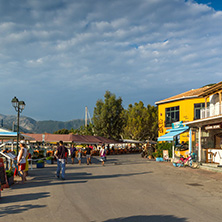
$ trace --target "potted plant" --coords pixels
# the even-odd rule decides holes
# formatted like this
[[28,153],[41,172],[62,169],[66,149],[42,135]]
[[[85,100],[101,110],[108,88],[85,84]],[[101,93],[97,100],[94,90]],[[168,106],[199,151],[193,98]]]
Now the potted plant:
[[37,163],[37,168],[44,168],[44,160],[38,160]]
[[53,164],[54,157],[50,156],[46,158],[46,163],[49,164]]
[[14,184],[14,174],[12,170],[6,170],[6,174],[9,187],[10,186],[13,184]]
[[163,160],[163,158],[162,158],[160,150],[155,150],[157,151],[153,153],[153,155],[155,158],[157,162],[162,162]]

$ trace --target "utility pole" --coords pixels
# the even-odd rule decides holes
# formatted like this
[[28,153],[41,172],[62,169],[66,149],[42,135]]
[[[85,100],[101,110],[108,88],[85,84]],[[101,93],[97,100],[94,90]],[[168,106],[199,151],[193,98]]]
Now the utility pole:
[[24,101],[20,101],[15,97],[14,97],[11,102],[13,107],[14,107],[17,113],[17,143],[16,147],[17,153],[18,156],[19,142],[20,137],[19,128],[19,121],[20,113],[24,110],[25,106],[26,105]]
[[15,122],[13,120],[12,127],[12,131],[15,132]]

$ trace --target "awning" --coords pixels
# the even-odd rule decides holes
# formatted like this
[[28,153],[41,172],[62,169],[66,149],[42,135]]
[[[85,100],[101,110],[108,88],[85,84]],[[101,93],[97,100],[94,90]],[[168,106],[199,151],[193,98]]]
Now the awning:
[[146,143],[143,141],[141,141],[129,139],[123,139],[122,142],[125,143],[133,143],[137,144]]
[[180,128],[182,127],[178,128],[169,130],[169,133],[166,134],[158,138],[158,141],[173,141],[173,138],[178,135],[182,133],[183,133],[189,129],[189,127],[187,126],[183,126],[185,127]]
[[[15,139],[13,140],[17,139],[17,132],[0,132],[0,139],[2,140]],[[20,139],[30,140],[33,139],[32,137],[25,135],[21,133],[20,135]]]
[[43,134],[33,134],[27,133],[23,135],[33,138],[32,140],[29,140],[34,143],[37,142],[43,142],[43,136],[44,138],[44,142],[48,143],[52,143],[57,142],[61,140],[66,143],[88,144],[116,144],[121,143],[121,142],[114,140],[113,140],[98,136],[82,135],[64,134],[47,134],[49,133]]

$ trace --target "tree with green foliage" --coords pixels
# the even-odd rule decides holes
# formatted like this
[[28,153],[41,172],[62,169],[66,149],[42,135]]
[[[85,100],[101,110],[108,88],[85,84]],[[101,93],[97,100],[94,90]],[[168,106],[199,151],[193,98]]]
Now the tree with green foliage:
[[123,130],[124,121],[123,120],[123,113],[122,100],[119,96],[118,100],[115,95],[108,91],[107,90],[104,96],[104,101],[100,99],[100,100],[97,101],[96,106],[94,109],[93,121],[94,125],[95,134],[101,136],[112,139],[120,139],[120,136]]
[[69,132],[75,135],[76,134],[80,134],[80,128],[76,129],[71,128]]
[[84,135],[94,135],[94,129],[92,124],[90,123],[86,126],[81,126],[81,127],[77,129],[73,129],[73,127],[69,132],[73,134]]
[[54,134],[69,134],[69,130],[67,129],[62,129],[55,131]]
[[158,108],[155,106],[148,105],[147,108],[148,113],[149,117],[148,123],[149,129],[149,139],[151,140],[155,140],[155,141],[157,140],[158,132]]
[[94,134],[94,125],[91,123],[88,124],[88,125],[84,127],[83,135],[89,135],[93,136]]
[[157,124],[157,108],[153,106],[149,105],[146,108],[141,100],[139,103],[135,103],[134,106],[131,104],[129,105],[128,110],[125,110],[125,120],[124,137],[126,138],[138,140],[145,140],[149,139],[151,140],[155,140],[157,136],[157,129],[158,131]]

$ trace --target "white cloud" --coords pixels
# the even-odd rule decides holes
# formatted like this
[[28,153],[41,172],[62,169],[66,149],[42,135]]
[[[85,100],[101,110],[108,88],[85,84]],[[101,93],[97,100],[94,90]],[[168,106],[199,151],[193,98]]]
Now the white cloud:
[[[22,85],[26,87],[29,96],[34,95],[38,104],[38,96],[33,94],[38,91],[41,103],[46,104],[48,100],[43,100],[50,91],[50,97],[61,98],[64,93],[64,98],[60,102],[65,106],[70,100],[69,96],[81,91],[80,95],[91,94],[90,101],[95,101],[103,95],[107,89],[125,98],[126,102],[133,103],[143,99],[145,103],[154,104],[155,101],[171,95],[169,91],[175,85],[180,86],[178,93],[192,88],[196,88],[209,82],[217,82],[221,81],[222,59],[221,31],[222,27],[222,12],[213,10],[210,6],[197,4],[193,1],[173,0],[142,0],[104,1],[94,0],[76,1],[66,0],[32,1],[22,0],[11,5],[6,2],[1,2],[0,45],[0,65],[1,71],[0,76],[5,78],[4,84],[0,83],[1,90],[6,90],[9,86],[13,88],[13,94],[22,91],[23,87],[17,86],[18,81],[25,80]],[[55,119],[60,119],[59,111],[53,113]],[[45,111],[50,114],[50,109]],[[78,107],[81,104],[73,104]]]

